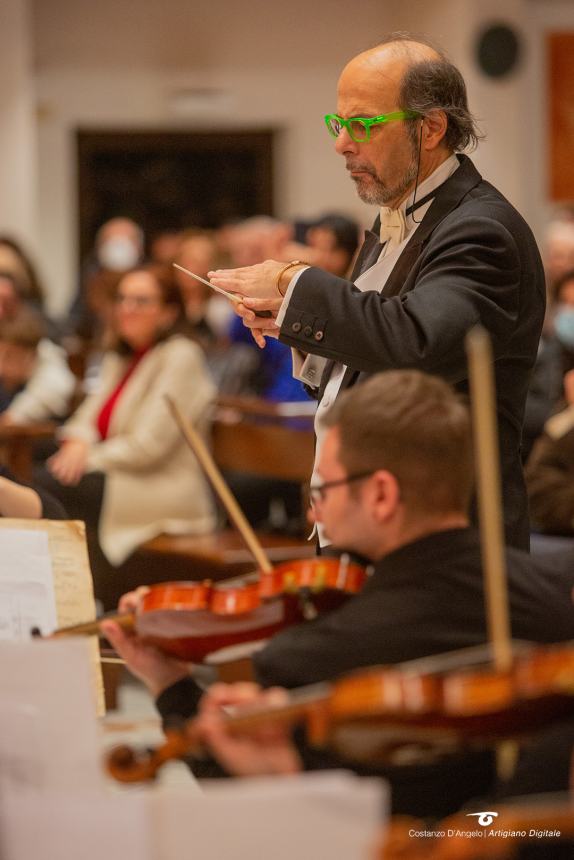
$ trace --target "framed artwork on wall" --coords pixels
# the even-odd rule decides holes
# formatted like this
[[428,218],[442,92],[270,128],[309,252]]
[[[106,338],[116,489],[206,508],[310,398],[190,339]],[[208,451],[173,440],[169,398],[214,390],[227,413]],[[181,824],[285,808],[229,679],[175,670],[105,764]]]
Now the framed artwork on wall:
[[574,201],[574,32],[549,33],[547,41],[549,103],[549,196],[552,201],[565,203]]

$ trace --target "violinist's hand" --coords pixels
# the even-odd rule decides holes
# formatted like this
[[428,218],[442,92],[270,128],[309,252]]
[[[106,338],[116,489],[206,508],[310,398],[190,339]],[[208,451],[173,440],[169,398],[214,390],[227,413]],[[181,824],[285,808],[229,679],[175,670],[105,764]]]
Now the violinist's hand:
[[292,774],[302,771],[302,764],[291,738],[289,728],[272,722],[261,726],[244,736],[234,735],[225,723],[224,708],[244,705],[271,706],[282,706],[288,699],[287,691],[281,688],[261,689],[258,685],[250,683],[213,684],[200,700],[198,717],[194,724],[201,739],[214,757],[229,772],[238,776],[253,776],[273,774]]
[[118,605],[118,611],[121,613],[136,612],[142,599],[150,590],[149,586],[140,586],[134,590],[126,593],[120,597]]
[[80,439],[71,439],[64,442],[58,452],[47,460],[47,467],[50,472],[62,485],[69,486],[73,486],[77,485],[85,473],[86,469],[88,452],[88,442]]
[[165,654],[155,647],[146,643],[139,637],[132,633],[128,633],[115,622],[108,620],[101,622],[100,628],[103,633],[134,675],[143,681],[153,697],[157,698],[163,691],[173,684],[189,675],[189,665]]

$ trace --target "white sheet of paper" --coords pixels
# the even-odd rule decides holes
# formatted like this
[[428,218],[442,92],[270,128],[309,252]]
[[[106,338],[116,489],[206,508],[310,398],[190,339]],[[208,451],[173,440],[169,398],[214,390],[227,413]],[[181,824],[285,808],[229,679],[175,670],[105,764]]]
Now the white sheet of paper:
[[46,860],[137,860],[155,860],[152,855],[148,812],[149,794],[141,793],[121,796],[104,793],[89,794],[54,793],[47,796],[27,793],[8,798],[0,813],[0,829],[2,848],[2,860],[29,860],[36,857]]
[[55,629],[57,618],[53,574],[48,539],[46,532],[12,529],[1,529],[0,537],[0,640],[29,639],[31,628],[37,626],[43,631]]
[[[84,523],[79,521],[18,519],[0,518],[0,559],[5,557],[4,548],[13,547],[12,558],[17,560],[17,578],[14,577],[15,562],[0,566],[0,629],[0,639],[19,638],[9,635],[10,628],[21,627],[23,638],[28,638],[30,626],[38,626],[43,634],[48,634],[58,626],[66,626],[94,618],[96,613],[86,540]],[[35,583],[36,605],[40,599],[45,611],[32,619],[26,609],[18,608],[23,601],[27,606],[28,581],[22,574],[31,566],[24,561],[31,556],[41,559],[42,565],[34,563],[35,576],[42,569],[42,584]],[[99,645],[97,637],[90,637],[93,682],[97,691],[98,714],[105,713],[103,682],[99,656]],[[46,560],[50,567],[48,601],[44,602],[46,570]],[[55,612],[51,611],[51,602],[55,599]],[[14,534],[18,535],[15,543],[13,539]],[[16,612],[11,608],[16,603]],[[6,580],[3,588],[3,574]]]
[[0,803],[5,795],[34,791],[46,797],[51,790],[100,790],[105,782],[101,762],[101,742],[95,711],[95,695],[89,657],[89,645],[86,639],[65,639],[48,641],[0,642]]
[[388,790],[386,784],[379,780],[361,779],[349,773],[332,771],[328,773],[312,773],[294,777],[228,781],[205,787],[204,795],[195,797],[167,789],[154,795],[154,817],[155,857],[159,860],[178,860],[189,855],[196,860],[251,860],[256,857],[278,860],[314,860],[327,857],[331,860],[363,860],[372,855],[375,841],[385,819],[385,811],[388,807]]

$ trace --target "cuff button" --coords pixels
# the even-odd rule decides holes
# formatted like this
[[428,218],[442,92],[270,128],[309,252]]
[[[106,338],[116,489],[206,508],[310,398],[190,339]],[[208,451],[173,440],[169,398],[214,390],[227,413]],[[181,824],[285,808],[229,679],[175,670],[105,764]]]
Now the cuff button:
[[301,331],[302,325],[300,322],[294,322],[291,327],[293,332],[298,333]]
[[316,341],[321,341],[324,337],[324,332],[321,330],[319,330],[315,332],[314,337]]

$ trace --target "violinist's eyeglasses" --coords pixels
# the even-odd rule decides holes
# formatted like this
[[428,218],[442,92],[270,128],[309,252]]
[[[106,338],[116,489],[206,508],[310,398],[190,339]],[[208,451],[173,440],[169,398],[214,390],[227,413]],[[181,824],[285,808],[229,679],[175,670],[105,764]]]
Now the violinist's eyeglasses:
[[315,504],[324,502],[326,494],[329,489],[362,480],[374,474],[373,470],[367,471],[348,476],[344,478],[315,485],[310,485],[309,490],[309,495],[311,502]]
[[394,121],[417,118],[421,115],[418,112],[410,110],[398,110],[390,113],[368,118],[364,117],[354,117],[345,119],[337,115],[333,115],[329,114],[324,117],[327,128],[329,132],[333,137],[337,138],[344,127],[353,141],[358,142],[368,142],[370,138],[370,133],[372,125],[384,124]]

